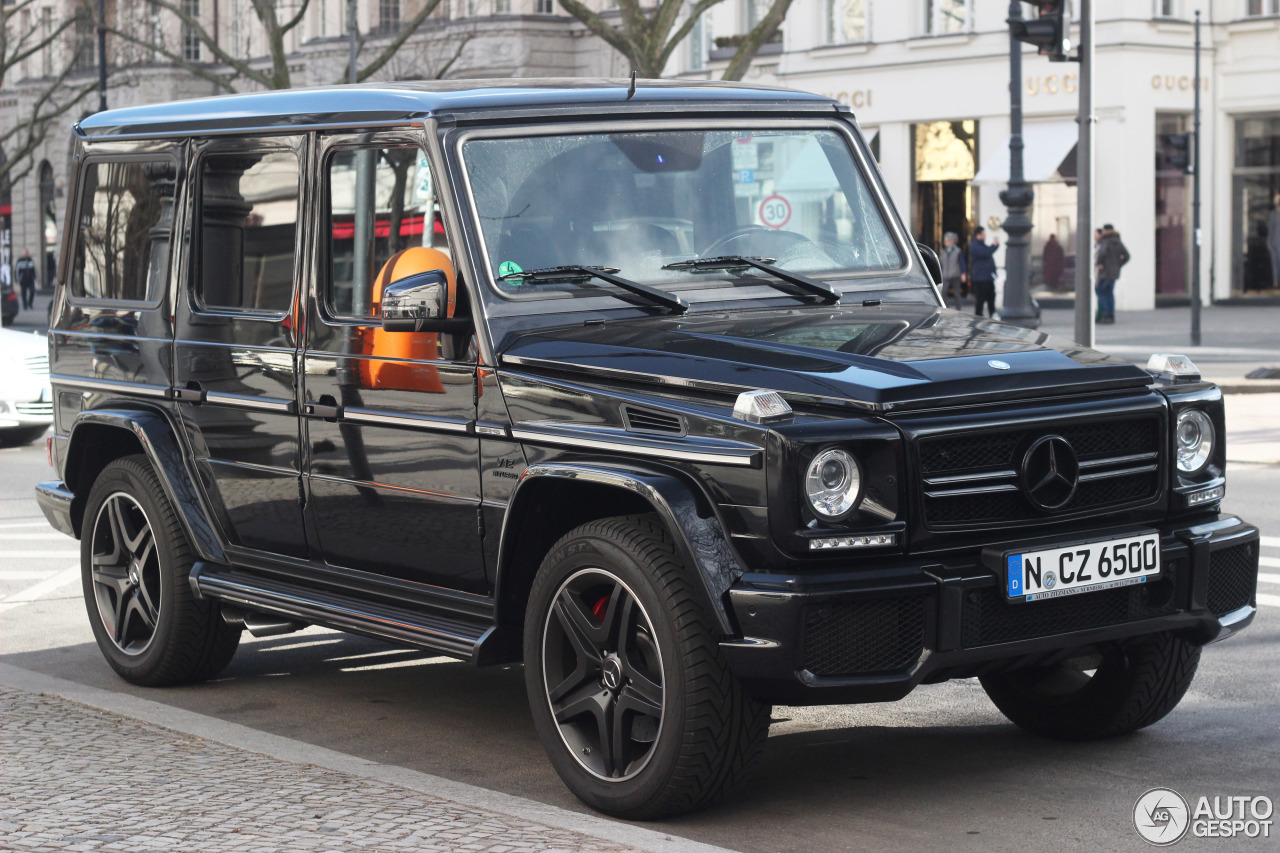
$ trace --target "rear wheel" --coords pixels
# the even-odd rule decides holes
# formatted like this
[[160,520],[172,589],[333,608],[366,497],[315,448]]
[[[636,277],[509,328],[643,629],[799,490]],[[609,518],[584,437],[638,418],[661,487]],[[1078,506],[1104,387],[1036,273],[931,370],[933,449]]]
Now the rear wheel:
[[583,525],[562,538],[546,557],[530,592],[524,639],[527,689],[537,732],[563,782],[584,802],[609,814],[636,819],[665,817],[703,807],[729,792],[747,773],[767,737],[770,708],[746,696],[721,659],[710,619],[697,599],[669,535],[654,516],[611,518]]
[[1035,667],[981,676],[981,684],[998,709],[1013,722],[1027,731],[1046,737],[1069,740],[1097,739],[1129,733],[1157,722],[1173,710],[1185,694],[1195,674],[1200,656],[1200,647],[1176,635],[1163,633],[1105,645],[1096,652],[1045,667]]
[[135,455],[109,463],[94,483],[87,501],[81,540],[82,584],[89,617],[98,645],[112,668],[126,680],[138,685],[157,686],[204,680],[217,674],[227,665],[239,644],[240,631],[223,621],[217,602],[196,600],[188,581],[193,558],[180,522],[145,456]]

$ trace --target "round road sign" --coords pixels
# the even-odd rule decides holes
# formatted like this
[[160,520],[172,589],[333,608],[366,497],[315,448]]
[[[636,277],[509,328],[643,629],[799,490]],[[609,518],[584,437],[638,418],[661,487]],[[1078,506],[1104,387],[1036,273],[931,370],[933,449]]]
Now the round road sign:
[[792,215],[792,209],[790,204],[783,196],[775,194],[765,198],[760,204],[758,214],[763,225],[773,229],[780,229],[788,223]]

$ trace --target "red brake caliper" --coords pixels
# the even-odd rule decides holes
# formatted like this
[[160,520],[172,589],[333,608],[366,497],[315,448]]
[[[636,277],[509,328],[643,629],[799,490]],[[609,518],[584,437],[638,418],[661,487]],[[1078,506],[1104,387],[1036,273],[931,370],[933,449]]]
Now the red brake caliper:
[[591,611],[596,618],[603,622],[611,596],[607,595],[600,599],[592,606]]

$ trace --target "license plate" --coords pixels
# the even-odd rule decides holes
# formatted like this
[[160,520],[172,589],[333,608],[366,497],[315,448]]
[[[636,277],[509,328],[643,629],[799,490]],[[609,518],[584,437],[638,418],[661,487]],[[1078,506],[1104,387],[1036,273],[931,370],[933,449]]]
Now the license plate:
[[1160,575],[1160,534],[1152,532],[1133,536],[1005,555],[1006,595],[1010,601],[1035,601],[1147,582]]

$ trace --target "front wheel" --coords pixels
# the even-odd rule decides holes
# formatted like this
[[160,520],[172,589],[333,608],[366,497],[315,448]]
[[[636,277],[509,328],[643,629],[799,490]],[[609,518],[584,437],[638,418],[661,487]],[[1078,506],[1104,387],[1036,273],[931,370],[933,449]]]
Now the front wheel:
[[239,644],[240,631],[223,621],[217,602],[196,600],[188,581],[193,558],[178,516],[162,490],[162,485],[145,457],[138,455],[117,459],[106,466],[92,486],[86,505],[81,540],[82,583],[88,613],[97,644],[112,668],[128,682],[150,687],[204,680],[215,675],[227,665]]
[[582,525],[562,538],[545,558],[529,595],[524,640],[526,684],[536,729],[558,774],[575,795],[592,807],[616,816],[637,819],[666,817],[704,807],[727,793],[745,776],[767,737],[770,707],[747,697],[722,660],[708,615],[695,594],[669,534],[654,516],[611,518]]
[[1034,734],[1062,740],[1090,740],[1126,734],[1156,723],[1173,710],[1185,694],[1195,674],[1200,656],[1200,647],[1173,633],[1162,633],[1104,645],[1095,652],[1044,667],[1033,667],[981,676],[981,684],[998,709],[1015,724]]

